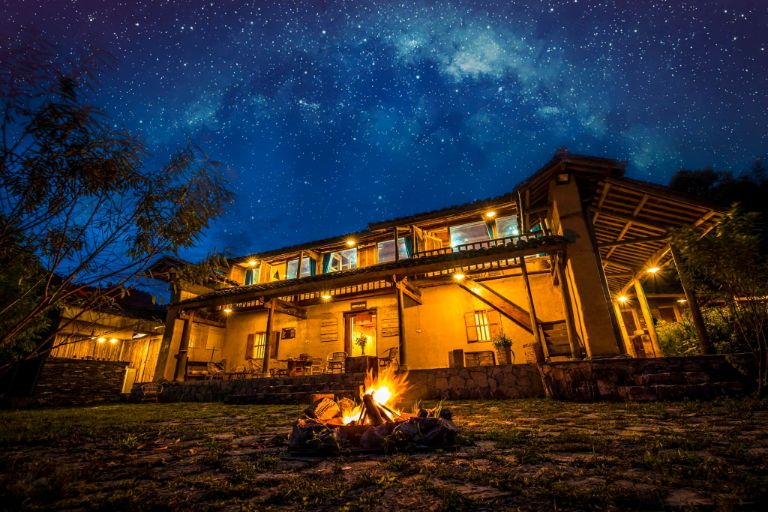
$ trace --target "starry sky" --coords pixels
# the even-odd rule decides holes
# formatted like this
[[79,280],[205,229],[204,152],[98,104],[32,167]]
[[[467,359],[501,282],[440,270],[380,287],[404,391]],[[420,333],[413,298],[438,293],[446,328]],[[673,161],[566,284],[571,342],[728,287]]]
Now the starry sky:
[[628,176],[665,184],[679,167],[742,170],[768,151],[768,3],[763,0],[623,0],[601,1],[573,0],[320,1],[128,1],[0,0],[0,45],[21,47],[43,39],[55,45],[58,59],[83,59],[93,52],[112,56],[109,64],[98,67],[99,85],[95,100],[116,123],[141,134],[158,162],[190,138],[224,166],[236,197],[229,211],[212,225],[197,248],[181,255],[194,260],[214,250],[241,255],[364,229],[367,223],[503,194],[551,158],[557,148],[629,161]]

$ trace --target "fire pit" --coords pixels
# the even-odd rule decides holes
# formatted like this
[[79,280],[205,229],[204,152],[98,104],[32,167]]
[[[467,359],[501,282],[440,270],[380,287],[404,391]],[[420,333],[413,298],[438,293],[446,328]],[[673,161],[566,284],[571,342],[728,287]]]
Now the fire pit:
[[295,422],[289,440],[289,450],[293,452],[323,455],[337,453],[343,451],[364,452],[435,449],[449,449],[455,446],[457,430],[451,420],[450,412],[440,407],[431,410],[421,409],[411,413],[402,411],[397,407],[399,400],[407,389],[407,372],[397,373],[396,369],[390,367],[375,375],[369,370],[357,401],[347,398],[337,400],[327,397],[317,400],[305,410],[305,416]]

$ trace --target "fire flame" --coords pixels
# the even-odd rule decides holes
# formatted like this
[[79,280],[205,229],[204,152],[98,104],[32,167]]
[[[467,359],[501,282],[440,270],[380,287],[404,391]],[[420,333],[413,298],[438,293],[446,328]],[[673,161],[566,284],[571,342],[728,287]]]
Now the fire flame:
[[[370,395],[375,403],[384,409],[390,420],[394,420],[394,418],[401,415],[401,411],[394,407],[398,402],[400,398],[408,388],[407,379],[407,372],[398,373],[394,367],[391,365],[385,369],[380,371],[375,378],[371,369],[367,371],[363,390],[360,397],[361,401],[364,395]],[[362,403],[346,410],[342,410],[343,420],[343,424],[359,424],[363,407]],[[363,418],[363,422],[368,423],[367,418]]]

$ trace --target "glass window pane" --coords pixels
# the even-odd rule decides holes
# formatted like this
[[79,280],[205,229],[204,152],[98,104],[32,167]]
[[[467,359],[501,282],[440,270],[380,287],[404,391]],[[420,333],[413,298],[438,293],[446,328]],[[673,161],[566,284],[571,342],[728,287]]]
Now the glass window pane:
[[310,258],[306,257],[302,259],[300,277],[304,277],[312,275],[311,274],[311,266],[312,262]]
[[298,259],[294,259],[287,262],[286,273],[286,279],[294,279],[297,277],[298,265]]
[[516,215],[506,216],[497,218],[496,223],[498,237],[503,238],[505,237],[518,236],[519,232]]
[[[394,240],[388,240],[378,243],[378,262],[381,263],[387,262],[395,260],[394,245]],[[399,259],[409,259],[407,245],[407,240],[403,237],[398,238],[399,254]]]
[[357,267],[357,248],[349,249],[348,250],[338,251],[331,254],[331,258],[329,270],[332,271],[337,271],[353,269]]
[[450,228],[451,247],[455,247],[459,245],[490,240],[489,239],[488,230],[484,221],[470,223],[451,227]]

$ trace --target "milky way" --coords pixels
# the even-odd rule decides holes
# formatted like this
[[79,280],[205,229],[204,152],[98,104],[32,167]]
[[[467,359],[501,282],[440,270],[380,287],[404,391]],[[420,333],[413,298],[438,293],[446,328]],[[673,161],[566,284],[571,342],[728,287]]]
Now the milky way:
[[94,49],[112,56],[112,64],[100,67],[97,101],[117,124],[139,132],[158,158],[190,138],[224,164],[237,198],[229,211],[210,228],[199,247],[185,255],[193,260],[214,249],[239,255],[363,229],[370,222],[502,194],[547,161],[558,147],[629,161],[628,175],[664,184],[679,167],[741,170],[768,151],[768,3],[761,1],[576,1],[316,2],[196,2],[39,1],[5,2],[0,28],[2,46],[21,46],[40,39],[54,43],[60,58],[81,58]]

